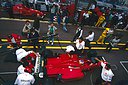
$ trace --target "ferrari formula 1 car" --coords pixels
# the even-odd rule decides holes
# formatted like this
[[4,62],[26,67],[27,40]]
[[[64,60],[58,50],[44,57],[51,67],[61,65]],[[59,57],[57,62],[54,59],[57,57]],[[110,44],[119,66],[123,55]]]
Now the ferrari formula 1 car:
[[40,11],[30,8],[29,8],[22,4],[18,4],[14,6],[13,7],[13,14],[19,14],[25,16],[36,16],[34,15],[39,14],[42,18],[45,14]]
[[71,55],[68,53],[64,53],[66,54],[60,54],[58,57],[54,58],[47,58],[47,62],[45,66],[46,68],[48,77],[54,77],[58,79],[59,80],[65,81],[76,80],[80,79],[84,77],[84,73],[82,72],[87,71],[88,71],[95,68],[100,66],[100,62],[95,64],[92,64],[90,60],[84,59],[79,58],[76,54]]

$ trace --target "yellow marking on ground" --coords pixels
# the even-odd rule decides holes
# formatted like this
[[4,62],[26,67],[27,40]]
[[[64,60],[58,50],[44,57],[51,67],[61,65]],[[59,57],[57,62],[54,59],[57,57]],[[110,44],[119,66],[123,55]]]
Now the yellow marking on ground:
[[[55,39],[54,43],[60,43],[69,44],[74,43],[68,40],[62,40],[64,41],[60,40],[62,41],[56,41]],[[42,42],[47,42],[47,40],[39,40],[40,44]],[[1,39],[2,42],[7,42],[7,39]],[[26,42],[27,44],[28,40],[21,40],[21,42]],[[126,45],[124,43],[120,43],[117,45]],[[91,44],[96,44],[96,42],[91,42]],[[102,43],[97,43],[100,45]],[[107,45],[110,43],[105,43]]]
[[22,46],[22,48],[34,48],[34,46]]
[[28,40],[21,40],[21,42],[28,42]]
[[2,42],[7,42],[7,39],[1,39]]
[[117,45],[124,45],[126,44],[120,43]]
[[11,46],[7,46],[7,48],[14,48]]
[[58,47],[50,46],[46,46],[46,49],[66,49],[66,47]]
[[47,42],[47,40],[39,40],[40,44],[42,42]]
[[[57,46],[46,46],[46,49],[66,49],[66,46],[61,46],[63,47]],[[91,47],[91,49],[104,50],[107,48],[105,47]],[[34,46],[22,46],[22,48],[34,48]],[[119,48],[112,48],[112,50],[119,50]],[[13,48],[11,46],[7,46],[7,48]],[[85,47],[85,49],[90,49],[87,47]],[[38,48],[37,45],[36,48]],[[128,48],[126,49],[127,51],[128,49]],[[1,47],[1,46],[0,45],[0,47]]]

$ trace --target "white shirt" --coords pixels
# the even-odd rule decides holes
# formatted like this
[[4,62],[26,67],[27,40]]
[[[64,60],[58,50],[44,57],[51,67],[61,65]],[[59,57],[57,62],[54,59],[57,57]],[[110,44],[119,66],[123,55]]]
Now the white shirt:
[[24,69],[25,71],[25,67],[22,66],[24,65],[20,65],[17,70],[17,75],[21,74],[25,72]]
[[85,45],[85,42],[83,40],[80,44],[79,39],[77,39],[75,43],[76,43],[76,48],[79,50],[84,49]]
[[111,69],[107,70],[105,69],[106,63],[105,65],[102,61],[101,64],[102,68],[103,66],[101,76],[104,81],[108,81],[111,82],[112,78],[114,75]]
[[88,39],[89,41],[93,41],[94,37],[94,32],[91,33],[93,34],[91,34],[87,37],[85,38]]
[[30,74],[25,72],[26,73],[19,74],[16,79],[14,84],[21,85],[29,85],[34,84],[35,81],[35,77],[34,79],[33,75]]

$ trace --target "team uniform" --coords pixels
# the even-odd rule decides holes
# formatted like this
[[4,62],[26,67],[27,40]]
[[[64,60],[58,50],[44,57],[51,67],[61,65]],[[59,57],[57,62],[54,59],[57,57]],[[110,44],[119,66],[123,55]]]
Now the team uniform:
[[7,37],[8,44],[9,42],[11,46],[15,47],[19,46],[17,47],[21,46],[22,42],[21,41],[21,36],[17,34],[12,33],[12,34]]
[[98,27],[104,22],[105,18],[105,16],[101,15],[98,20],[95,26]]
[[111,82],[114,75],[111,69],[106,69],[106,63],[105,62],[101,62],[102,70],[100,77],[97,78],[96,83],[95,85],[110,85]]
[[81,55],[83,52],[85,46],[85,42],[83,41],[79,42],[81,41],[78,39],[75,41],[76,45],[76,53],[79,55]]
[[14,84],[17,85],[30,85],[34,84],[35,80],[35,78],[33,77],[34,76],[28,73],[24,72],[24,73],[18,75],[16,79]]
[[26,64],[25,69],[29,70],[30,74],[31,73],[33,72],[36,60],[36,57],[39,55],[37,54],[33,51],[29,51],[27,52],[23,49],[21,48],[17,50],[16,49],[17,61],[22,63],[25,64]]
[[103,32],[102,34],[97,41],[97,43],[99,43],[103,44],[104,42],[105,37],[107,36],[107,32],[109,31],[109,28],[106,28]]
[[112,80],[112,78],[114,75],[111,69],[107,70],[108,69],[105,69],[106,64],[102,62],[101,63],[102,68],[103,66],[102,70],[101,77],[105,82],[111,82]]

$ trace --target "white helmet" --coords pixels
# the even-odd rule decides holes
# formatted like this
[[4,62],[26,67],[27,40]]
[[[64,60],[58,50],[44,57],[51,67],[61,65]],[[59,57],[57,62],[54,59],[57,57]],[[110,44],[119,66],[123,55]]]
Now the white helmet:
[[24,49],[21,48],[17,50],[16,49],[17,61],[22,61],[20,60],[28,55],[28,51],[27,53]]
[[75,51],[74,47],[70,45],[69,44],[66,48],[66,52],[68,52]]

